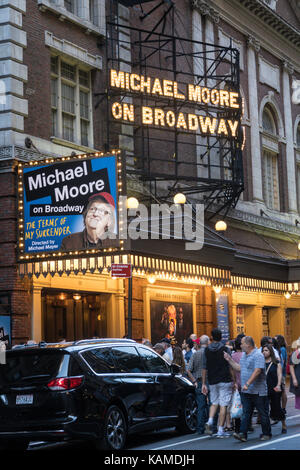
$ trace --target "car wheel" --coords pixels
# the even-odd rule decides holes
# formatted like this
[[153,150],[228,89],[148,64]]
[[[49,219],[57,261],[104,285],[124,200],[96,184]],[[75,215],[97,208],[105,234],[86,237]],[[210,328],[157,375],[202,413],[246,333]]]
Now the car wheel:
[[179,432],[184,433],[191,433],[196,431],[197,421],[197,403],[195,397],[192,395],[188,395],[185,400],[183,407],[181,411],[180,418],[178,424],[176,428]]
[[106,415],[104,427],[104,432],[103,439],[101,443],[99,448],[103,449],[116,450],[120,450],[124,447],[127,435],[127,426],[125,417],[123,412],[118,406],[112,405],[108,410]]

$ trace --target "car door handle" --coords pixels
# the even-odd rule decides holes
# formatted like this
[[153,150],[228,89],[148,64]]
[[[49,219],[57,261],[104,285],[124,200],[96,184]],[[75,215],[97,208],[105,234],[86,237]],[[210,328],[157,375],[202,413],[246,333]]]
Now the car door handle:
[[149,383],[154,383],[155,382],[155,378],[154,377],[150,377],[146,379],[146,382]]

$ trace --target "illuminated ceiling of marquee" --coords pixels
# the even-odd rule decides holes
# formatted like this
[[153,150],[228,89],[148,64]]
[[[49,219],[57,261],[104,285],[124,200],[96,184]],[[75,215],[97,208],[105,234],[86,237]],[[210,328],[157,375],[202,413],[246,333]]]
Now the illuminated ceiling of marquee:
[[[100,113],[106,113],[106,144],[108,148],[118,145],[120,135],[132,150],[133,158],[128,160],[127,173],[144,183],[155,198],[169,200],[180,190],[192,199],[194,195],[204,203],[207,209],[225,216],[230,209],[235,206],[243,189],[242,151],[244,144],[244,133],[241,125],[242,101],[240,94],[239,61],[239,52],[231,46],[226,47],[190,40],[190,30],[178,35],[178,28],[182,30],[182,17],[174,2],[153,2],[152,6],[144,5],[131,9],[132,27],[117,23],[116,11],[112,7],[107,23],[107,81],[96,106]],[[124,84],[118,87],[111,87],[110,74],[111,69],[124,72]],[[221,90],[231,96],[237,96],[238,107],[225,106],[219,98]],[[201,100],[190,100],[189,87],[192,85],[199,88]],[[144,93],[138,91],[141,81],[151,80],[151,91]],[[128,6],[144,3],[122,0],[122,4]],[[197,92],[193,89],[191,95],[197,96]]]

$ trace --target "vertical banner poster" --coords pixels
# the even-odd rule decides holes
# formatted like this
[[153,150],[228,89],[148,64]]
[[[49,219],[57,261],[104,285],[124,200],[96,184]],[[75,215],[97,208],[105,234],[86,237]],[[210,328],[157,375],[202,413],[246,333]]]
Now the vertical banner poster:
[[226,342],[227,341],[229,340],[229,332],[228,311],[228,296],[225,294],[221,295],[218,295],[216,299],[217,317],[217,323],[218,327],[222,332],[222,341]]
[[188,338],[193,331],[193,311],[191,303],[177,302],[168,302],[157,300],[151,300],[150,303],[151,329],[151,341],[153,345],[160,341],[163,338],[175,339],[180,346],[184,339]]
[[104,239],[107,247],[110,239],[116,239],[118,234],[117,207],[117,155],[108,156],[91,158],[87,157],[65,159],[67,160],[47,164],[43,163],[23,167],[23,194],[24,228],[22,234],[24,242],[23,254],[38,254],[58,252],[81,251],[92,249],[102,249]]

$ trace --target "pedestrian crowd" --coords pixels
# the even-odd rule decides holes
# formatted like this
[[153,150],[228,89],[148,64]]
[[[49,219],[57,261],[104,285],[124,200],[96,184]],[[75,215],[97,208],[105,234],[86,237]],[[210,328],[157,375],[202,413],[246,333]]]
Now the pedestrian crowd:
[[260,438],[263,442],[272,438],[271,425],[281,422],[281,433],[287,434],[286,415],[287,396],[286,391],[286,375],[290,373],[290,392],[295,395],[295,408],[300,410],[300,338],[292,343],[293,353],[288,357],[287,345],[284,337],[280,334],[273,337],[265,336],[261,339],[260,348],[256,347],[253,337],[240,334],[233,340],[226,342],[222,340],[222,331],[215,327],[211,332],[211,337],[204,335],[198,337],[194,333],[182,343],[182,347],[178,346],[175,340],[164,338],[154,346],[147,340],[143,340],[143,344],[150,346],[159,354],[171,364],[177,364],[180,368],[180,373],[188,378],[194,384],[198,409],[197,414],[197,433],[223,438],[231,436],[242,442],[246,442],[249,433],[253,431],[253,416],[257,414],[257,424],[261,424],[261,433]]

